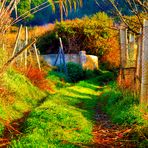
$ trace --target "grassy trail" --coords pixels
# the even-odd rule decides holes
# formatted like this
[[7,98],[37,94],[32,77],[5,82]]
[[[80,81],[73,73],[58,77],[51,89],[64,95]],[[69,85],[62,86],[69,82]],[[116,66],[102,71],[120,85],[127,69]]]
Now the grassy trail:
[[[13,126],[13,122],[11,127],[19,127],[18,130],[21,133],[17,136],[14,134],[10,135],[10,140],[3,142],[6,143],[10,143],[9,147],[18,148],[24,147],[27,148],[68,148],[83,147],[87,148],[108,147],[123,147],[130,146],[135,147],[139,144],[135,138],[130,140],[128,136],[126,138],[125,135],[128,135],[131,130],[128,126],[124,128],[112,123],[108,117],[101,110],[101,108],[113,119],[114,123],[129,122],[133,122],[137,121],[141,123],[144,120],[137,120],[141,119],[139,114],[132,109],[131,114],[134,116],[129,115],[129,106],[127,109],[127,105],[124,105],[127,98],[130,102],[127,104],[133,107],[134,101],[128,99],[130,98],[122,97],[122,93],[112,86],[114,84],[108,84],[107,86],[101,87],[99,85],[99,77],[94,78],[77,83],[73,84],[66,83],[55,75],[50,75],[50,79],[54,81],[56,86],[54,93],[50,94],[45,98],[39,100],[36,104],[30,111],[26,118],[21,117],[23,118],[16,120],[20,123],[14,123],[18,126]],[[143,142],[147,142],[145,138]],[[4,138],[8,138],[5,135]],[[121,113],[124,111],[124,114]],[[110,115],[114,114],[114,116]]]
[[91,143],[93,137],[92,133],[94,122],[93,118],[95,114],[95,108],[97,104],[98,100],[98,96],[100,93],[98,90],[98,86],[95,78],[87,81],[82,81],[75,85],[71,86],[66,86],[62,88],[57,89],[56,94],[49,95],[44,102],[40,103],[40,105],[31,112],[28,118],[24,124],[22,129],[23,135],[16,140],[12,140],[11,147],[45,147],[68,148],[86,146]]

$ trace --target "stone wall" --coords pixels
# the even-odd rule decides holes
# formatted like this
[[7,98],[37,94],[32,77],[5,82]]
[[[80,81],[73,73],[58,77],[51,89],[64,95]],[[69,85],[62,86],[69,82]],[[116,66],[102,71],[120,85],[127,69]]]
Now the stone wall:
[[[81,64],[84,69],[89,69],[91,70],[98,69],[98,57],[93,55],[86,55],[86,52],[84,51],[80,51],[80,53],[78,54],[65,54],[65,59],[66,63],[69,62],[74,62],[80,64]],[[46,62],[47,61],[50,65],[54,66],[57,56],[57,54],[50,54],[46,55],[42,55]],[[56,65],[56,66],[60,64],[60,59],[59,57]]]

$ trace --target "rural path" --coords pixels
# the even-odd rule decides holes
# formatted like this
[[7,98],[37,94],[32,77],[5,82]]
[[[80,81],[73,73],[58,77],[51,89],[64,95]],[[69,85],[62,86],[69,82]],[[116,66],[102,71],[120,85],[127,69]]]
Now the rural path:
[[[98,98],[100,94],[101,96],[102,91],[98,91],[98,87],[93,81],[90,81],[86,82],[80,82],[80,83],[73,86],[61,89],[55,95],[51,96],[46,100],[45,99],[42,103],[46,103],[49,105],[47,106],[52,112],[52,104],[57,104],[56,108],[53,109],[59,111],[59,100],[60,102],[60,106],[64,108],[69,111],[69,106],[71,107],[73,104],[73,108],[76,113],[81,115],[85,110],[85,116],[81,116],[85,119],[82,120],[90,120],[85,117],[86,115],[92,117],[91,119],[93,125],[94,125],[92,133],[93,137],[92,142],[87,144],[82,142],[78,142],[79,140],[71,144],[76,147],[95,148],[109,148],[118,147],[116,148],[125,147],[135,147],[132,143],[132,146],[128,140],[127,140],[125,136],[129,133],[131,129],[126,128],[113,124],[107,116],[106,114],[101,111],[101,104],[98,104]],[[19,132],[22,130],[21,127],[22,124],[28,117],[29,112],[26,112],[22,118],[15,121],[11,123],[11,126],[6,126],[3,137],[4,138],[0,139],[0,143],[1,147],[5,148],[10,144],[12,139],[17,138],[17,137],[22,135],[23,133]],[[83,131],[74,131],[72,127],[71,133],[72,135],[77,133],[79,134]],[[62,146],[64,147],[64,144],[70,144],[70,141],[67,140]],[[61,119],[61,122],[57,120],[56,122],[57,122],[61,129],[60,125],[62,121]],[[54,117],[58,116],[59,112],[55,112]],[[62,127],[62,132],[69,131],[71,130],[63,129]],[[93,116],[92,111],[94,112],[95,109],[96,115],[95,113],[94,118],[91,116]],[[71,117],[71,113],[69,116],[67,111],[65,115]],[[80,123],[82,119],[74,121]],[[50,116],[47,117],[47,123],[50,118],[49,119]],[[39,107],[38,107],[38,109],[44,109]],[[54,120],[53,123],[51,122],[54,127]],[[28,133],[29,135],[34,132]],[[67,123],[66,121],[66,125],[69,126]],[[62,124],[64,125],[65,121]],[[84,128],[86,127],[82,127],[80,128]],[[91,134],[91,130],[90,133],[88,134]],[[67,103],[67,105],[64,104]],[[93,122],[92,119],[94,120]],[[50,137],[50,132],[49,135]],[[57,139],[60,140],[62,139]],[[49,144],[48,142],[47,145]]]
[[93,145],[90,147],[97,148],[120,148],[124,147],[129,148],[133,148],[137,146],[130,142],[131,141],[126,138],[129,138],[124,135],[126,135],[132,130],[124,126],[124,128],[118,125],[116,125],[112,123],[107,115],[101,111],[100,106],[99,104],[96,110],[96,114],[95,116],[96,124],[94,126],[92,134],[93,134]]

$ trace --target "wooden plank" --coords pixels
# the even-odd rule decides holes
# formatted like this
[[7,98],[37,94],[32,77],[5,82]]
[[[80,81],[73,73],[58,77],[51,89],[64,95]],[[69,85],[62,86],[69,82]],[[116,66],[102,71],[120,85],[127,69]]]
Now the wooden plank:
[[141,94],[140,101],[141,103],[146,105],[147,107],[148,105],[148,20],[144,20],[143,33],[143,40],[142,55],[142,75],[141,90]]

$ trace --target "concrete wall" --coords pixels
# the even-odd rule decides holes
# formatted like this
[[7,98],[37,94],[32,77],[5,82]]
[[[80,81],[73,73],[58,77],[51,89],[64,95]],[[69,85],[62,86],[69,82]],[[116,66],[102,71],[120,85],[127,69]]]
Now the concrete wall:
[[[74,62],[82,65],[83,68],[88,69],[92,69],[90,70],[97,69],[98,69],[98,57],[93,55],[86,55],[85,51],[82,51],[78,54],[65,54],[65,57],[66,63],[69,62]],[[54,66],[56,60],[57,54],[50,54],[46,55],[42,55],[46,62],[47,61],[50,65]],[[60,59],[59,57],[56,65],[59,65],[60,63]]]

